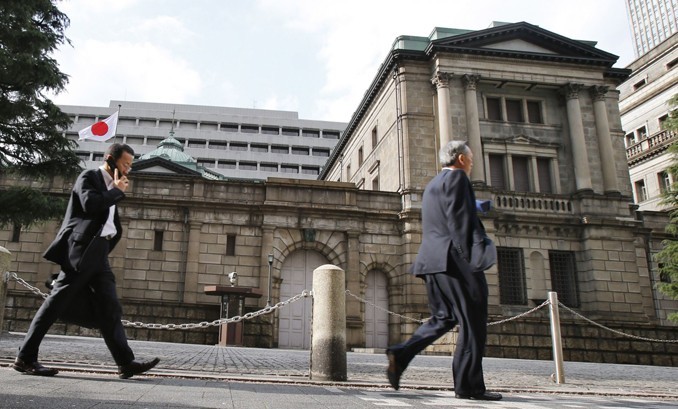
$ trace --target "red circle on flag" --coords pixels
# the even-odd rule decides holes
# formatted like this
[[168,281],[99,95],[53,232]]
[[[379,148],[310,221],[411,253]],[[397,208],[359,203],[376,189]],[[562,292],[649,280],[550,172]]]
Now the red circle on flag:
[[102,136],[108,133],[109,128],[107,124],[105,122],[101,121],[92,125],[91,131],[93,135],[98,136]]

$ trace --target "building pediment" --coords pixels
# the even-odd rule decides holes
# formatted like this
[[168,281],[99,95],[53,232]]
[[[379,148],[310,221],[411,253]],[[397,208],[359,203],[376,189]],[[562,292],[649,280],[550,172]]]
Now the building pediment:
[[565,37],[525,22],[505,24],[483,30],[475,31],[434,40],[430,42],[428,53],[436,51],[501,56],[517,58],[564,61],[601,65],[611,67],[619,57],[596,48],[595,43],[576,40]]
[[160,157],[151,157],[153,158],[135,161],[133,165],[132,173],[147,173],[180,176],[196,176],[200,177],[202,176],[200,172],[196,171],[175,163],[167,159]]

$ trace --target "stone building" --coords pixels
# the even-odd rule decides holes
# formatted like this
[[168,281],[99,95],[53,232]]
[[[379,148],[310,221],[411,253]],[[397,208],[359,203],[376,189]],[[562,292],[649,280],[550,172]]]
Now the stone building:
[[[476,31],[435,28],[429,37],[401,36],[396,41],[317,180],[270,178],[266,180],[213,180],[158,155],[135,162],[131,191],[120,207],[125,235],[111,258],[127,320],[166,323],[196,322],[218,318],[218,300],[204,293],[204,285],[228,285],[228,272],[238,271],[241,285],[259,288],[267,297],[245,302],[247,312],[265,307],[268,295],[274,304],[312,287],[312,271],[321,264],[335,264],[346,271],[346,287],[355,297],[347,295],[347,347],[382,348],[409,336],[428,313],[426,293],[421,281],[407,273],[421,242],[421,196],[426,183],[438,172],[437,148],[450,139],[467,139],[475,153],[473,180],[479,198],[492,199],[496,208],[484,217],[487,230],[499,246],[499,264],[487,272],[490,289],[490,321],[512,316],[540,304],[551,290],[557,291],[562,302],[585,316],[625,332],[669,339],[676,331],[662,320],[655,301],[647,258],[653,230],[634,214],[616,88],[629,74],[628,70],[612,68],[616,57],[598,49],[591,42],[572,40],[523,22]],[[662,344],[638,345],[563,315],[565,359],[606,362],[678,364],[676,350]],[[245,345],[287,348],[309,348],[311,299],[304,299],[245,324]],[[551,350],[546,312],[542,310],[523,319],[491,327],[487,352],[489,356],[549,359]],[[25,230],[15,237],[11,229],[0,231],[0,242],[12,252],[17,273],[32,283],[42,282],[56,268],[41,259],[40,253],[53,238],[59,221]],[[16,283],[10,283],[5,329],[24,330],[39,301]],[[214,343],[217,330],[169,331],[129,328],[132,338]],[[55,179],[39,186],[56,195],[67,195],[71,182]],[[37,183],[0,177],[0,185]],[[450,352],[453,336],[433,349]],[[273,255],[271,266],[272,292],[268,293],[269,254]],[[77,331],[65,325],[54,330]],[[401,315],[388,315],[384,308]]]

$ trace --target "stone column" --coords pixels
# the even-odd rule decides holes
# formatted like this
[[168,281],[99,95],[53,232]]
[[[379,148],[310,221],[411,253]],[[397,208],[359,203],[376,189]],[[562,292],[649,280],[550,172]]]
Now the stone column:
[[616,175],[616,168],[607,112],[605,100],[605,96],[608,90],[607,86],[594,86],[590,89],[593,103],[596,131],[598,138],[599,151],[603,178],[604,192],[609,193],[614,192],[619,193]]
[[340,268],[330,264],[317,267],[313,272],[313,307],[310,376],[311,380],[334,381],[347,381],[346,342],[345,272]]
[[183,301],[186,303],[197,303],[197,294],[203,291],[203,288],[198,289],[198,271],[200,248],[200,242],[201,228],[203,223],[195,221],[191,221],[189,224],[189,231],[187,247],[187,251],[185,271],[184,288],[184,297]]
[[465,90],[466,119],[468,134],[468,144],[474,155],[474,165],[471,172],[471,182],[485,184],[484,167],[484,158],[482,154],[482,146],[479,122],[479,115],[477,101],[476,85],[480,78],[480,75],[464,74],[462,78]]
[[444,147],[451,139],[451,129],[450,98],[449,81],[452,77],[452,74],[443,72],[437,72],[431,80],[436,87],[438,107],[439,136],[440,148]]
[[579,91],[584,87],[580,84],[569,83],[564,87],[567,103],[567,114],[570,131],[570,137],[575,176],[576,188],[577,191],[588,190],[592,190],[592,186],[587,149],[584,132],[579,97]]
[[4,247],[0,246],[0,336],[2,333],[4,318],[4,313],[6,302],[6,298],[9,275],[9,268],[11,260],[11,253]]

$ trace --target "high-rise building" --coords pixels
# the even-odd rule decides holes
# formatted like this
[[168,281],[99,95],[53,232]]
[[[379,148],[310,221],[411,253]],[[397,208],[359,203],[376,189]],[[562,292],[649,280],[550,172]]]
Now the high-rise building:
[[643,55],[678,31],[678,0],[626,0],[627,11],[635,49],[635,54],[636,58]]

